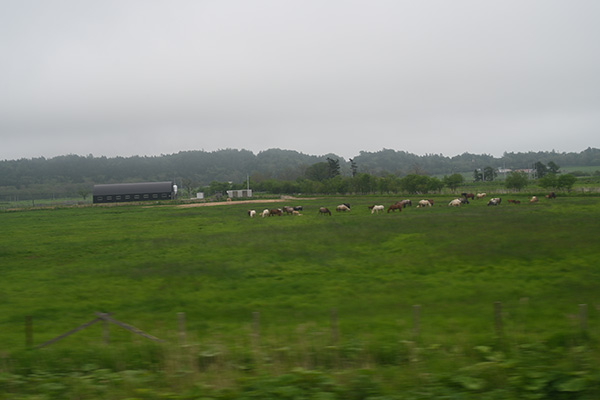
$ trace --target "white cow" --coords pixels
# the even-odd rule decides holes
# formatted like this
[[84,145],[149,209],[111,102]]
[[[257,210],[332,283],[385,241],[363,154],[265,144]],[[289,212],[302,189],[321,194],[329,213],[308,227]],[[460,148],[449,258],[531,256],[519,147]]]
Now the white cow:
[[256,214],[256,211],[254,210],[248,210],[248,215],[251,217],[249,218],[253,218]]
[[462,204],[462,200],[457,198],[449,202],[448,206],[460,207]]
[[263,218],[267,216],[269,216],[270,212],[269,213],[269,209],[265,209],[261,214],[261,218],[262,216]]

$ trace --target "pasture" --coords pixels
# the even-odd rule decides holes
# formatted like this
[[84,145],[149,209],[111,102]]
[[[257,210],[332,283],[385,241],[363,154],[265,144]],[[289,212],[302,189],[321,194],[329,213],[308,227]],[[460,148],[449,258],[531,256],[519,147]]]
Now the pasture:
[[[15,372],[14,368],[76,369],[87,362],[114,369],[157,368],[170,373],[180,369],[168,364],[192,359],[185,369],[198,380],[214,385],[230,386],[237,376],[260,371],[276,375],[297,367],[330,371],[395,368],[405,371],[403,377],[380,372],[388,385],[409,385],[418,374],[449,372],[481,361],[481,349],[490,347],[510,355],[523,345],[540,344],[554,348],[576,348],[583,345],[598,359],[597,339],[600,332],[600,245],[600,198],[589,196],[560,197],[531,204],[525,195],[503,195],[501,206],[487,206],[487,198],[457,207],[446,206],[453,196],[435,196],[435,207],[417,208],[418,197],[412,195],[413,205],[398,212],[372,214],[369,205],[382,204],[386,207],[405,197],[332,197],[308,200],[296,199],[280,203],[277,207],[303,205],[302,215],[259,217],[263,209],[276,207],[272,204],[231,204],[212,207],[185,207],[149,204],[9,211],[0,213],[2,236],[0,243],[0,348],[5,372]],[[160,350],[127,352],[144,344],[146,340],[111,326],[110,345],[103,345],[101,323],[73,335],[45,349],[25,350],[24,320],[33,317],[33,345],[40,344],[94,318],[94,312],[108,312],[117,319],[165,340]],[[185,347],[181,351],[177,315],[185,312]],[[335,212],[337,204],[350,203],[350,212]],[[494,302],[502,302],[502,315],[494,315]],[[331,209],[332,216],[318,213],[321,206]],[[247,210],[255,209],[258,215],[249,219]],[[508,204],[508,198],[521,200],[521,204]],[[417,321],[413,305],[420,305]],[[580,304],[588,305],[582,317]]]

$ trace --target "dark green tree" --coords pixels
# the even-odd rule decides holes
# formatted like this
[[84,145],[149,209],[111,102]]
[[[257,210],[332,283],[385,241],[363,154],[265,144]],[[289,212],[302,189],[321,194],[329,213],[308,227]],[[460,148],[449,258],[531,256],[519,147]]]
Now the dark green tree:
[[320,162],[312,165],[307,168],[305,174],[308,179],[321,182],[329,178],[330,171],[329,168],[329,164],[325,162]]
[[228,182],[223,182],[213,181],[209,184],[208,189],[208,194],[211,195],[225,195],[225,192],[231,188],[231,184]]
[[363,173],[359,173],[354,177],[352,179],[352,188],[355,192],[365,194],[372,193],[376,191],[377,187],[377,179],[369,174]]
[[562,190],[565,190],[570,191],[577,180],[577,178],[571,174],[563,174],[565,175],[560,175],[557,180],[557,187]]
[[549,174],[550,173],[558,174],[559,172],[560,166],[555,163],[553,162],[555,161],[550,161],[547,166]]
[[389,194],[390,192],[397,193],[399,189],[399,178],[392,174],[386,174],[385,176],[378,179],[378,188],[380,193],[385,194],[383,193]]
[[400,185],[403,190],[411,194],[424,193],[428,193],[428,186],[430,182],[430,178],[424,175],[410,174],[403,177],[400,181]]
[[451,175],[443,177],[442,181],[445,186],[451,189],[453,193],[458,187],[464,183],[464,178],[462,174],[455,173]]
[[542,178],[538,178],[537,181],[538,186],[539,186],[545,189],[552,189],[557,187],[558,183],[557,178],[555,174],[545,174]]
[[81,188],[83,189],[78,190],[78,194],[84,199],[82,200],[86,200],[87,196],[90,194],[90,190],[86,188]]
[[183,178],[182,180],[182,184],[183,188],[187,193],[188,197],[190,197],[192,196],[192,192],[194,191],[196,186],[192,180],[187,178]]
[[505,183],[506,188],[510,189],[514,189],[519,191],[528,185],[528,177],[525,172],[521,172],[511,171],[507,176],[504,183]]
[[357,169],[358,169],[356,162],[355,163],[354,159],[350,158],[349,161],[350,161],[350,165],[352,176],[353,177],[355,177],[357,173]]
[[332,178],[336,176],[340,175],[340,166],[339,161],[338,159],[334,159],[327,157],[328,166],[328,170],[329,178]]
[[440,192],[444,185],[443,181],[435,177],[431,177],[427,186],[427,191],[430,192]]
[[541,162],[539,162],[539,161],[535,163],[534,168],[537,180],[538,179],[540,179],[544,177],[549,172],[547,166]]
[[497,176],[497,170],[494,168],[490,166],[486,166],[483,170],[483,179],[486,181],[494,181],[494,180]]
[[483,175],[481,169],[475,169],[473,173],[473,178],[474,182],[478,182],[483,181]]

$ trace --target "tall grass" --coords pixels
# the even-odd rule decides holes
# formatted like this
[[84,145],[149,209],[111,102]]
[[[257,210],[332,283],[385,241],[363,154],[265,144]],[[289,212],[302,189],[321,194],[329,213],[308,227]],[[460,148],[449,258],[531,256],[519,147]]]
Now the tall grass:
[[[371,215],[366,206],[374,203],[389,204],[398,199],[387,197],[330,198],[295,201],[305,207],[304,215],[249,219],[244,204],[196,208],[135,206],[63,208],[0,213],[3,231],[0,243],[0,346],[6,371],[27,374],[41,370],[63,373],[84,368],[110,371],[147,370],[169,375],[170,385],[194,386],[186,378],[225,388],[237,385],[236,376],[261,371],[276,376],[297,367],[334,371],[379,368],[383,382],[386,365],[401,369],[408,378],[390,377],[387,383],[393,386],[427,373],[441,373],[465,367],[487,356],[473,349],[479,345],[494,346],[508,354],[522,354],[522,344],[541,343],[566,349],[583,344],[595,348],[598,335],[599,228],[600,203],[597,197],[566,197],[529,204],[517,195],[523,204],[488,207],[483,199],[457,209],[446,206],[449,197],[436,198],[436,207],[426,209],[408,208],[396,214]],[[102,328],[99,323],[45,349],[25,351],[24,316],[34,317],[34,344],[39,344],[92,319],[97,311],[111,312],[113,317],[166,340],[157,346],[115,326],[110,329],[110,346],[102,345]],[[353,211],[326,216],[316,215],[319,205],[332,206],[349,200]],[[493,302],[503,302],[503,344],[494,329]],[[180,347],[176,313],[186,312],[186,344]],[[578,304],[588,304],[587,332],[581,333]],[[418,337],[415,333],[413,306],[421,305]],[[260,312],[259,331],[253,323],[252,312]],[[331,310],[337,313],[337,325],[332,329]],[[258,211],[273,204],[253,205]]]

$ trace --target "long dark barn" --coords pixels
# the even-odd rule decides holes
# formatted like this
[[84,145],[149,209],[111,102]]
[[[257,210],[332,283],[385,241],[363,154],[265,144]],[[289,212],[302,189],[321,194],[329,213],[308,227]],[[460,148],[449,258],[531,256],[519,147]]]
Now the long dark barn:
[[127,183],[119,184],[104,184],[94,185],[93,192],[93,203],[106,203],[119,202],[142,201],[163,200],[174,199],[176,192],[173,181],[166,182]]

